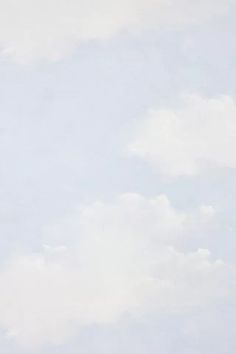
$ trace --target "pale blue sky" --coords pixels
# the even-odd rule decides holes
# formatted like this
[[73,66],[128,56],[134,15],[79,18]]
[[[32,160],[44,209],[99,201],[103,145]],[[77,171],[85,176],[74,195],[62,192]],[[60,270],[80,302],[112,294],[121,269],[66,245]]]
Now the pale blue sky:
[[[43,51],[47,28],[42,39],[42,53],[35,52],[32,61],[19,62],[18,53],[28,53],[14,31],[10,32],[10,26],[21,26],[11,19],[8,26],[2,25],[0,41],[3,52],[0,59],[0,162],[0,291],[5,295],[0,298],[0,350],[6,354],[76,354],[122,354],[174,354],[235,354],[236,343],[233,331],[236,319],[235,304],[235,206],[236,194],[235,185],[236,171],[233,163],[225,168],[227,156],[221,155],[222,166],[206,161],[207,170],[195,175],[174,177],[161,175],[159,167],[137,156],[131,156],[128,147],[140,122],[144,122],[150,109],[175,111],[181,104],[181,94],[197,94],[208,99],[226,95],[236,102],[236,50],[234,45],[236,8],[233,2],[232,8],[224,14],[186,25],[183,19],[180,27],[167,28],[159,18],[148,28],[127,31],[128,26],[132,27],[132,21],[106,41],[88,38],[81,46],[76,42],[75,49],[64,53],[57,61],[51,61]],[[55,324],[50,317],[56,314],[48,312],[48,326],[45,332],[41,332],[47,317],[30,319],[33,307],[50,308],[43,282],[47,277],[46,270],[35,283],[39,282],[43,300],[34,296],[32,280],[16,269],[20,257],[29,260],[39,256],[44,259],[43,246],[60,247],[66,245],[69,250],[65,257],[49,260],[50,265],[55,263],[63,271],[69,269],[71,274],[80,266],[80,251],[71,252],[83,239],[96,232],[104,246],[100,253],[108,260],[104,267],[112,271],[104,276],[107,290],[113,287],[112,273],[123,285],[128,259],[120,272],[109,261],[113,251],[123,264],[123,250],[109,248],[99,225],[108,226],[111,236],[121,234],[121,241],[126,234],[128,241],[130,229],[129,218],[140,219],[153,205],[152,199],[161,194],[168,196],[174,214],[183,213],[190,223],[167,232],[172,235],[166,246],[171,246],[173,234],[183,234],[185,238],[172,245],[186,257],[200,249],[208,249],[212,255],[204,274],[194,273],[206,264],[201,262],[189,277],[184,267],[181,274],[169,276],[176,264],[171,262],[169,272],[158,268],[159,276],[173,287],[171,295],[178,300],[163,305],[165,309],[160,310],[155,304],[162,301],[159,294],[144,287],[133,294],[139,311],[134,311],[129,297],[115,316],[108,314],[103,324],[103,314],[87,315],[67,315],[68,296],[59,300],[57,315],[69,322],[58,329],[66,334],[61,343],[57,344],[49,338]],[[120,194],[135,193],[142,195],[148,205],[131,207],[124,211],[117,200]],[[146,232],[137,236],[144,240],[152,236],[158,217],[157,239],[166,227],[161,224],[163,217],[152,211]],[[198,284],[199,298],[210,297],[206,303],[191,302],[193,294],[179,301],[178,292],[188,292],[192,282]],[[216,211],[213,220],[205,223],[197,209],[208,204]],[[96,282],[96,263],[91,268],[85,261],[85,276],[93,286]],[[100,308],[109,292],[102,289],[97,298],[96,291],[89,302]],[[91,230],[85,217],[76,211],[89,205],[92,211]],[[139,300],[139,293],[147,291],[153,302],[153,309],[145,304],[151,299]],[[94,252],[96,261],[96,244],[91,241],[85,243],[88,256]],[[9,57],[3,53],[15,40],[17,51]],[[213,14],[214,1],[208,0],[206,8],[200,9]],[[99,212],[93,203],[98,201],[105,204],[104,215]],[[214,261],[220,259],[226,266],[216,272]],[[51,7],[45,15],[51,16],[52,29],[58,11],[50,13]],[[208,276],[213,288],[209,290],[202,279]],[[157,255],[149,253],[157,262],[162,256],[159,250]],[[222,139],[227,146],[228,138],[222,129]],[[26,310],[24,302],[32,302],[31,310]],[[72,335],[67,335],[68,323],[72,324]],[[78,298],[83,309],[90,305]],[[56,297],[57,288],[47,289]],[[223,110],[220,119],[224,120],[228,111]],[[77,226],[81,219],[86,230]],[[21,294],[12,293],[12,289],[20,289]],[[227,294],[219,298],[223,287]],[[115,213],[114,230],[110,227]],[[218,4],[227,4],[226,0],[218,0]],[[222,273],[227,281],[220,283]],[[170,12],[174,18],[176,5]],[[138,275],[132,273],[130,283]],[[80,292],[89,291],[81,285]],[[144,275],[148,278],[153,276],[153,272]],[[232,134],[236,139],[236,133],[232,127]],[[0,10],[5,8],[0,0]],[[39,29],[45,24],[39,21]],[[30,26],[26,30],[30,38]],[[32,40],[40,40],[32,34]],[[28,4],[23,0],[23,8]],[[167,218],[167,223],[175,222]],[[78,291],[72,287],[71,293]]]

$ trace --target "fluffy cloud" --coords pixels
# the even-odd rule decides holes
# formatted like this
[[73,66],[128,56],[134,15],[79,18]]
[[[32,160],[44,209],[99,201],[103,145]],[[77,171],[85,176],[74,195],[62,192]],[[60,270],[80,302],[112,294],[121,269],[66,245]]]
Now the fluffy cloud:
[[219,260],[212,260],[209,251],[201,249],[188,253],[181,251],[181,239],[191,236],[191,230],[201,227],[206,227],[213,215],[213,209],[209,207],[202,207],[194,213],[180,212],[173,208],[165,195],[149,200],[137,194],[129,194],[120,196],[113,204],[96,203],[78,210],[46,231],[45,238],[51,244],[44,246],[43,252],[21,255],[6,263],[0,273],[0,326],[9,338],[13,338],[23,346],[35,347],[48,343],[60,343],[84,326],[113,323],[121,319],[123,315],[138,316],[148,312],[165,313],[192,311],[213,301],[219,301],[226,298],[233,290],[231,286],[231,268]]
[[162,173],[170,176],[193,175],[197,174],[206,169],[214,167],[221,168],[236,168],[236,105],[233,99],[228,96],[224,96],[217,98],[207,98],[196,95],[188,95],[183,97],[183,101],[174,109],[157,109],[150,110],[145,119],[141,121],[134,138],[129,147],[131,154],[138,156],[150,162],[159,168]]
[[118,1],[104,0],[92,0],[88,1],[82,0],[14,0],[6,1],[0,0],[0,41],[3,53],[12,57],[19,62],[29,62],[44,59],[57,60],[79,43],[90,40],[103,40],[108,39],[120,32],[137,31],[144,29],[155,29],[161,26],[180,26],[204,21],[213,16],[222,15],[228,9],[233,0],[197,0],[146,0],[122,0]]

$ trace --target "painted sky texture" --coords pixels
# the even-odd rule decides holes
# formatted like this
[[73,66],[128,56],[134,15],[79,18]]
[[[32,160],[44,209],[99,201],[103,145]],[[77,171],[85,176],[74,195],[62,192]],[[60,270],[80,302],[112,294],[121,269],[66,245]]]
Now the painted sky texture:
[[0,0],[0,353],[8,354],[236,354],[236,216],[236,0]]

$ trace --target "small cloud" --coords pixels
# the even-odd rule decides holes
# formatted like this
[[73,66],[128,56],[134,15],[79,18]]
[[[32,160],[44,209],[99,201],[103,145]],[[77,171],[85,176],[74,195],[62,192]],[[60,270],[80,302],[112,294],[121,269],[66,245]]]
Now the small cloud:
[[236,168],[236,105],[233,99],[228,96],[224,96],[216,98],[208,98],[197,95],[186,95],[181,102],[181,107],[176,109],[154,110],[153,108],[141,122],[129,147],[130,153],[143,159],[148,161],[159,169],[163,175],[173,177],[197,175],[210,168]]

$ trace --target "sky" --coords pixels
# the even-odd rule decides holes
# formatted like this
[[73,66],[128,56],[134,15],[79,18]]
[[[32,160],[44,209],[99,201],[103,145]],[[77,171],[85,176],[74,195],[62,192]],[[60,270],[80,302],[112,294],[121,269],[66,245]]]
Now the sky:
[[236,197],[236,50],[234,44],[236,33],[236,4],[234,0],[88,0],[0,0],[0,338],[0,351],[8,354],[235,354],[236,296],[236,223],[235,219]]

